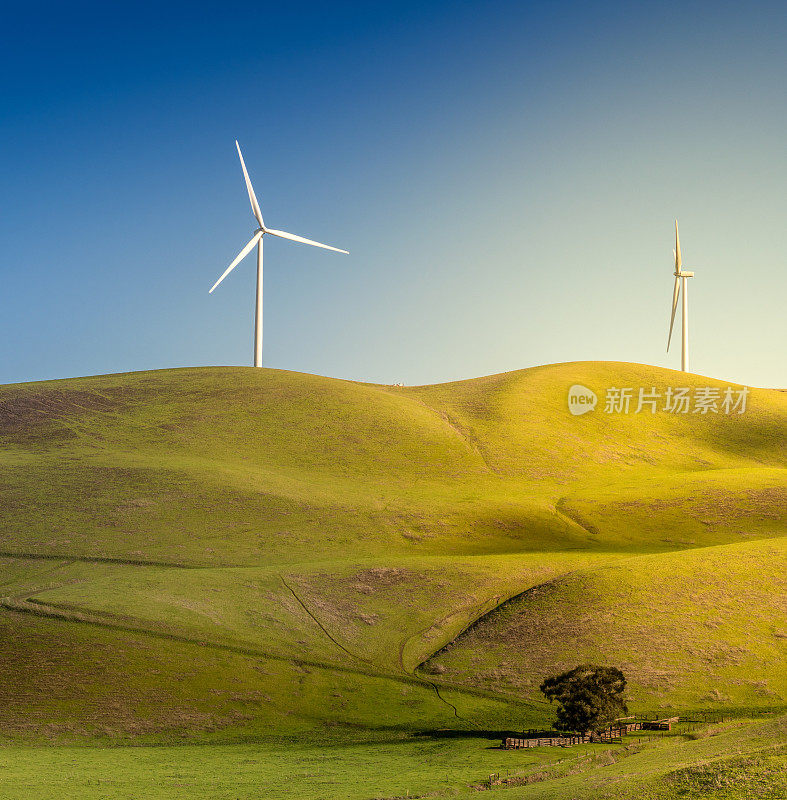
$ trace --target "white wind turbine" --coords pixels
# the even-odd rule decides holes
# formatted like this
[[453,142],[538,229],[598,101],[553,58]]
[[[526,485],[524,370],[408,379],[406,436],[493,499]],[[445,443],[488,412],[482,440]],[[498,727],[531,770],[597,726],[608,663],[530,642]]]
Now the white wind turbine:
[[687,279],[694,276],[694,272],[682,270],[682,262],[677,219],[675,225],[675,248],[673,252],[675,260],[675,278],[670,326],[667,348],[669,350],[678,301],[682,289],[682,318],[681,322],[682,342],[681,370],[689,372],[688,327]]
[[256,298],[254,348],[254,367],[262,367],[262,336],[263,282],[263,238],[266,234],[342,253],[349,254],[348,251],[323,244],[288,232],[267,228],[264,224],[260,209],[245,165],[239,144],[236,139],[236,146],[240,160],[253,213],[259,225],[253,236],[209,291],[211,294],[224,279],[250,252],[257,244],[257,273]]

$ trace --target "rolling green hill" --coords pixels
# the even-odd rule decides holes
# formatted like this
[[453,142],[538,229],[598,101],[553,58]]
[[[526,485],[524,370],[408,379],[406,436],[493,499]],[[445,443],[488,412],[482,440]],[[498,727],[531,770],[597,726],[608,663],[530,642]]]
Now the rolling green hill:
[[[637,364],[580,361],[427,387],[374,386],[283,371],[236,368],[181,369],[3,386],[0,392],[0,735],[6,743],[283,741],[305,736],[316,743],[389,741],[433,729],[489,730],[548,725],[552,712],[536,691],[544,675],[587,659],[623,666],[637,710],[716,709],[741,714],[786,706],[783,582],[787,497],[787,392],[753,389],[744,414],[634,413],[605,414],[603,397],[609,387],[719,387],[727,383]],[[567,413],[566,390],[579,382],[599,395],[599,408],[579,418]]]

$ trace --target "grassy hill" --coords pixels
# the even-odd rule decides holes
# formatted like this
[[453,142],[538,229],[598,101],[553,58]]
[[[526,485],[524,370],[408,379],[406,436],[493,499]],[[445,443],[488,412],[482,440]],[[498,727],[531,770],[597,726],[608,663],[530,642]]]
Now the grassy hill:
[[[720,387],[727,383],[637,364],[584,362],[553,365],[433,387],[375,386],[282,371],[235,368],[184,369],[0,386],[0,736],[7,742],[203,742],[280,741],[306,735],[315,743],[392,741],[430,729],[495,730],[548,724],[552,712],[536,692],[543,675],[587,659],[624,666],[637,710],[692,707],[754,712],[785,707],[783,595],[787,495],[787,392],[753,389],[744,414],[633,413],[604,414],[603,397],[609,387]],[[566,407],[567,388],[577,382],[593,389],[601,400],[595,412],[573,418]]]
[[787,673],[784,668],[787,609],[787,579],[784,571],[787,541],[780,539],[738,543],[673,553],[649,554],[567,574],[534,587],[494,610],[425,664],[426,672],[439,672],[445,680],[536,698],[542,677],[586,662],[615,664],[635,679],[629,693],[631,706],[678,711],[706,707],[759,707],[782,704],[787,696]]

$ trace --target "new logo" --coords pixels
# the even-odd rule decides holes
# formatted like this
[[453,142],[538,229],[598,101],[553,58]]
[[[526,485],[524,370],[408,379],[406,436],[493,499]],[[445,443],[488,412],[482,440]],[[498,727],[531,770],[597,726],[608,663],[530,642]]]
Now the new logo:
[[568,392],[568,405],[570,413],[576,416],[581,415],[593,410],[597,403],[597,396],[593,391],[580,384],[576,384],[571,386]]

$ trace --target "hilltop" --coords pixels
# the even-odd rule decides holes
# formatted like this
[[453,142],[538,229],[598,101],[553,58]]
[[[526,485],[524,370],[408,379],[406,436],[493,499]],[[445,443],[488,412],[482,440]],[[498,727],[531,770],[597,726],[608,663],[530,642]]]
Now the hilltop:
[[[203,367],[0,386],[0,502],[2,509],[0,651],[6,677],[0,691],[0,724],[7,740],[236,740],[252,737],[389,736],[459,724],[493,727],[547,723],[551,713],[537,693],[538,679],[581,658],[624,664],[639,708],[779,708],[785,704],[783,629],[777,604],[784,571],[787,393],[753,388],[744,414],[604,413],[604,394],[609,387],[719,387],[725,382],[637,364],[582,362],[552,365],[455,383],[418,387],[379,386],[269,369]],[[567,413],[566,390],[577,382],[598,393],[599,408],[579,418]]]

